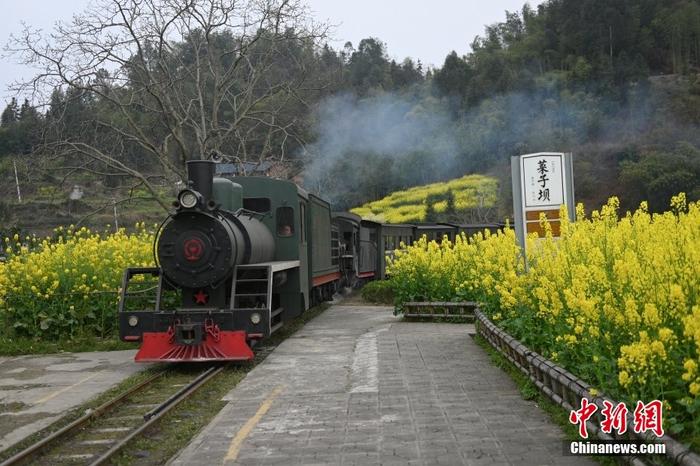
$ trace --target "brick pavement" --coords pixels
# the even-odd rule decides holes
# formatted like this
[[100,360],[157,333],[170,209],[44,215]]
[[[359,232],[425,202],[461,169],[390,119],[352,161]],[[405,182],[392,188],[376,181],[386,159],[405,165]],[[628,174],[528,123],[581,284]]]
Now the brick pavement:
[[370,465],[486,465],[509,464],[525,465],[594,464],[588,459],[562,456],[562,433],[533,402],[522,400],[516,386],[505,373],[491,364],[488,355],[472,341],[473,326],[456,324],[406,323],[392,316],[390,307],[339,306],[331,308],[284,342],[227,395],[228,404],[205,430],[172,461],[172,465],[260,464],[265,465],[315,464]]

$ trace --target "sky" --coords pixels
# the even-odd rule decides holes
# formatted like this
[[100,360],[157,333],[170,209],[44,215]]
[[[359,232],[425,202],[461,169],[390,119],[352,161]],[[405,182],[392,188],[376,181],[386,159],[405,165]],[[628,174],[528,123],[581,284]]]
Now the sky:
[[[476,35],[482,34],[485,26],[505,19],[505,11],[519,11],[526,0],[353,0],[306,0],[315,19],[333,25],[331,45],[336,49],[341,49],[348,40],[356,47],[361,39],[374,36],[385,43],[390,57],[400,61],[407,57],[422,61],[424,66],[440,67],[448,53],[453,50],[462,55],[470,51],[469,45]],[[0,18],[0,43],[4,47],[12,33],[18,34],[22,29],[22,22],[49,32],[57,21],[70,19],[73,14],[82,11],[92,0],[0,0],[3,14]],[[30,78],[34,73],[33,69],[16,63],[4,54],[0,58],[0,102],[8,102],[13,95],[7,88],[13,81]],[[531,6],[536,7],[543,0],[528,0]]]

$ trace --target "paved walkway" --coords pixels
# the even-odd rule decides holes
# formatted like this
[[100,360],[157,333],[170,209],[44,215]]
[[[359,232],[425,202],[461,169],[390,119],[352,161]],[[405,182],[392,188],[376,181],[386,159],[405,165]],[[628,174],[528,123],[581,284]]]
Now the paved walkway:
[[114,386],[129,376],[149,366],[134,363],[135,350],[122,351],[77,353],[65,353],[41,356],[22,356],[10,358],[0,358],[0,451],[49,425],[70,410]]
[[488,355],[472,341],[473,326],[454,324],[405,323],[395,318],[387,307],[341,306],[332,307],[284,342],[227,395],[229,403],[214,420],[171,464],[180,466],[230,464],[263,465],[317,464],[448,465],[484,465],[507,464],[527,465],[594,464],[587,459],[562,456],[562,433],[533,402],[523,401],[510,377],[490,363]]

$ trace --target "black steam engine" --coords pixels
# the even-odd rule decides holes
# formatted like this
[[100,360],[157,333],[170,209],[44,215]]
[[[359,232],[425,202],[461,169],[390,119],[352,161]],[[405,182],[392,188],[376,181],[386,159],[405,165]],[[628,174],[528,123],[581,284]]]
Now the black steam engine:
[[[215,359],[236,360],[253,358],[248,342],[270,334],[270,327],[263,328],[270,320],[265,314],[265,299],[255,299],[252,308],[237,309],[232,307],[236,290],[233,286],[246,278],[234,277],[237,267],[249,264],[271,264],[275,255],[275,241],[271,232],[261,220],[261,213],[242,209],[240,197],[235,196],[242,188],[229,180],[219,179],[214,183],[215,163],[207,161],[193,161],[188,163],[188,187],[180,192],[175,203],[175,211],[163,224],[158,233],[155,248],[158,267],[151,269],[128,269],[125,274],[120,303],[120,327],[122,340],[143,342],[136,359],[140,361],[169,360],[210,360]],[[153,311],[126,312],[125,305],[131,280],[140,273],[159,276],[156,307]],[[161,309],[163,291],[180,290],[181,307],[170,310]],[[258,282],[266,285],[271,277],[259,275]],[[289,267],[293,264],[279,264],[276,269]],[[255,297],[266,298],[266,289]]]

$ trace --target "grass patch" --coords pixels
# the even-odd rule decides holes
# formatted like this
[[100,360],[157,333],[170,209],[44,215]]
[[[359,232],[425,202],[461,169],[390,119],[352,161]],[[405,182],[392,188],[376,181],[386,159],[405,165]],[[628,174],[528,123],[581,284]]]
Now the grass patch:
[[389,280],[378,280],[376,281],[368,282],[361,288],[361,295],[364,300],[371,303],[393,305],[394,301],[394,295],[392,285]]
[[23,409],[27,407],[26,403],[20,402],[11,402],[7,403],[0,403],[0,414],[16,412]]
[[11,338],[7,337],[0,337],[0,356],[13,356],[31,354],[45,354],[65,352],[111,351],[134,349],[138,348],[138,343],[126,342],[120,341],[117,336],[107,338],[91,337],[85,337],[70,340],[48,341],[37,340],[29,338],[15,337]]

